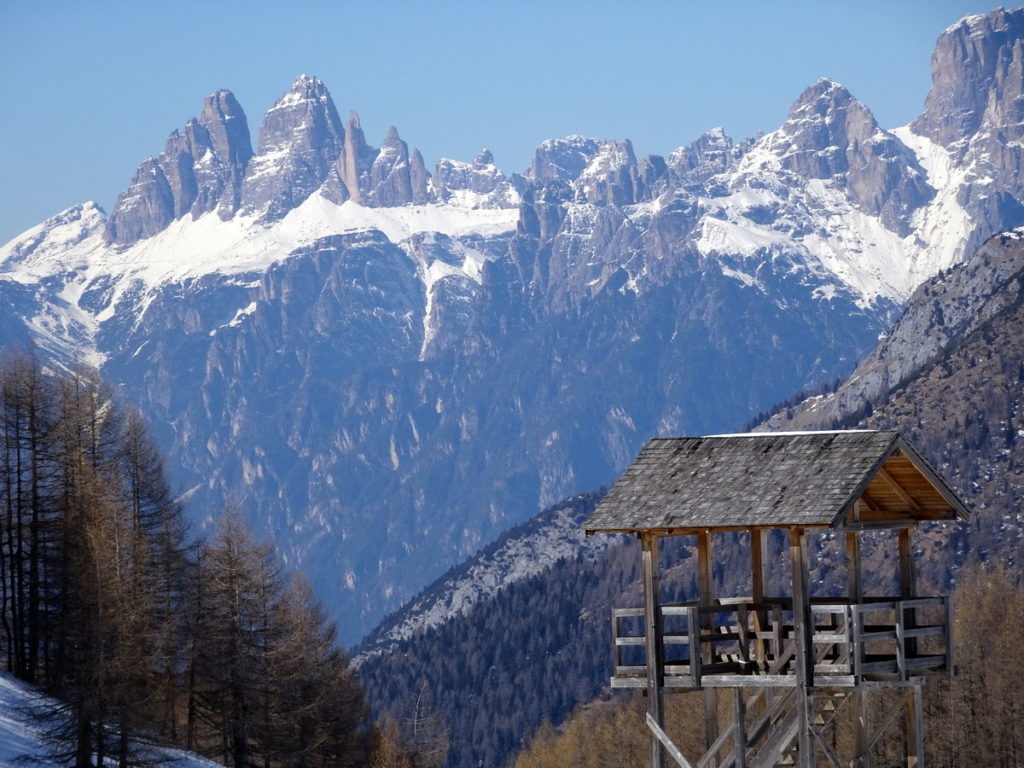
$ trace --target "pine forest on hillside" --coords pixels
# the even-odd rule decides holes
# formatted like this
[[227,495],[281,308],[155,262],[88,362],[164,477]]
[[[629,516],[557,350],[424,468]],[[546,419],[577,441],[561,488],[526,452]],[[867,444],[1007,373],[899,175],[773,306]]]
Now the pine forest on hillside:
[[182,506],[171,497],[160,455],[137,411],[90,371],[57,376],[43,372],[32,355],[14,353],[0,360],[0,653],[8,670],[63,701],[59,709],[42,715],[49,738],[50,759],[83,768],[110,761],[121,768],[145,763],[147,742],[175,743],[234,767],[366,765],[372,738],[362,692],[335,637],[335,631],[301,576],[284,574],[270,546],[253,540],[236,511],[227,510],[209,541],[190,542]]

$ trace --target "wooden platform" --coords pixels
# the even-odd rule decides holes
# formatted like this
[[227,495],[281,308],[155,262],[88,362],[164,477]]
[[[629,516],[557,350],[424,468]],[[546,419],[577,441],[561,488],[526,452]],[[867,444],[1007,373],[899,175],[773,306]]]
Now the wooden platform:
[[[812,687],[854,687],[866,682],[900,682],[925,673],[953,673],[949,603],[946,597],[876,598],[857,603],[833,599],[811,603],[811,643],[814,653],[812,680],[808,681]],[[792,601],[787,599],[755,601],[740,597],[709,606],[692,603],[661,606],[663,677],[665,690],[726,687],[797,687]],[[615,609],[612,614],[615,667],[611,682],[613,688],[647,688],[646,636],[642,633],[643,608]]]

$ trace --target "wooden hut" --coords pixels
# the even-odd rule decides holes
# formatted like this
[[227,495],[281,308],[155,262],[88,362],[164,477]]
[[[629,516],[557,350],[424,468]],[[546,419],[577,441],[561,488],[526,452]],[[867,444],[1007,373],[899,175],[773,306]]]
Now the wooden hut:
[[[706,753],[696,766],[763,767],[794,761],[808,768],[823,755],[834,765],[846,764],[823,736],[823,719],[853,710],[854,765],[869,766],[872,745],[901,709],[905,711],[907,766],[923,766],[921,691],[926,673],[953,674],[949,597],[917,595],[912,535],[919,522],[966,520],[968,511],[952,490],[901,436],[893,431],[836,431],[832,432],[762,433],[651,440],[585,523],[587,533],[634,533],[641,541],[644,606],[612,611],[615,665],[611,686],[646,689],[652,742],[652,768],[660,768],[666,751],[683,768],[691,766],[664,732],[663,694],[704,689]],[[699,599],[685,604],[662,604],[659,593],[659,539],[682,536],[694,538]],[[728,533],[732,544],[750,545],[750,595],[740,597],[715,595],[713,536]],[[894,539],[891,581],[894,594],[865,595],[861,558],[862,536]],[[809,578],[823,566],[815,558],[828,558],[832,573],[845,571],[845,595],[813,598]],[[899,690],[897,710],[886,714],[875,734],[868,731],[868,691],[880,688]],[[766,579],[780,558],[772,556],[768,544],[784,539],[787,594],[766,594]],[[717,693],[733,688],[734,721],[720,731],[717,713]],[[857,706],[821,705],[830,697],[857,699]]]

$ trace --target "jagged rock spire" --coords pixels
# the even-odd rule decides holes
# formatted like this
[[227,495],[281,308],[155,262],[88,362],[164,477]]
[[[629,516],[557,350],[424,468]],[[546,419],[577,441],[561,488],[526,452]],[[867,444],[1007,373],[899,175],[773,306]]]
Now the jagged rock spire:
[[220,90],[205,98],[200,119],[190,119],[182,130],[172,131],[162,152],[157,158],[149,158],[139,167],[129,187],[119,198],[107,224],[106,235],[107,241],[125,246],[160,232],[174,220],[188,214],[199,216],[218,207],[223,217],[230,216],[237,207],[242,179],[252,152],[245,114],[230,90]]
[[344,140],[344,130],[328,90],[320,80],[310,75],[300,75],[288,90],[266,113],[260,130],[259,151],[251,160],[243,184],[240,209],[243,213],[257,215],[267,220],[279,219],[320,187],[341,151]]

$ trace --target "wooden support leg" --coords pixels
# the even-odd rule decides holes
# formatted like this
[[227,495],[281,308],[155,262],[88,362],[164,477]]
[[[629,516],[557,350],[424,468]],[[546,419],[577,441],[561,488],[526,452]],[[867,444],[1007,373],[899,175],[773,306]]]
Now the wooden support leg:
[[734,758],[733,763],[736,768],[747,768],[746,760],[747,738],[745,718],[746,718],[746,704],[744,700],[742,688],[734,688],[734,719],[735,725]]
[[906,768],[924,768],[924,742],[922,684],[918,683],[909,690],[906,697]]
[[[706,688],[704,691],[704,712],[705,722],[704,726],[705,744],[705,751],[710,750],[717,740],[719,735],[718,728],[718,717],[717,713],[718,699],[718,688]],[[714,768],[718,765],[717,756],[712,756],[711,761],[707,764],[708,768]]]
[[866,689],[856,689],[850,694],[855,698],[856,710],[853,721],[854,725],[853,741],[856,757],[854,761],[855,768],[871,768],[871,764],[868,731],[868,694]]
[[799,768],[816,768],[816,748],[811,728],[814,724],[813,683],[813,649],[810,641],[808,576],[806,546],[806,538],[803,530],[792,528],[789,534],[789,544],[792,574],[792,589],[794,628],[796,647],[796,667],[797,687],[795,692],[797,699]]
[[[663,655],[659,591],[658,542],[656,537],[650,534],[643,534],[641,538],[645,627],[645,648],[647,672],[647,698],[649,719],[655,723],[661,730],[664,726],[663,705]],[[651,738],[651,768],[663,768],[664,764],[663,746],[655,734]]]

